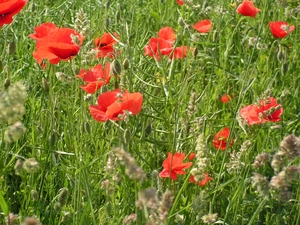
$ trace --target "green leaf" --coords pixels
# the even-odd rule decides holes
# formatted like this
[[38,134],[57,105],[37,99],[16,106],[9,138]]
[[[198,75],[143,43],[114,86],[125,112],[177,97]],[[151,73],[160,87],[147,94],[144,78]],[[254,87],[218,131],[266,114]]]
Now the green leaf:
[[8,206],[3,196],[2,192],[0,192],[0,206],[5,216],[8,216],[9,213]]

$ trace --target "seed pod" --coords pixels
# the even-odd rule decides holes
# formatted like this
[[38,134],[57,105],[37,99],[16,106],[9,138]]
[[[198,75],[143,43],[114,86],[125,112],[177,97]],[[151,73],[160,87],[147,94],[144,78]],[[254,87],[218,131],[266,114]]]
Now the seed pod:
[[131,138],[131,134],[130,130],[126,129],[125,128],[124,135],[124,140],[125,144],[128,144],[129,143]]
[[118,60],[114,59],[111,65],[111,69],[113,74],[114,75],[116,76],[121,74],[122,69],[120,64]]

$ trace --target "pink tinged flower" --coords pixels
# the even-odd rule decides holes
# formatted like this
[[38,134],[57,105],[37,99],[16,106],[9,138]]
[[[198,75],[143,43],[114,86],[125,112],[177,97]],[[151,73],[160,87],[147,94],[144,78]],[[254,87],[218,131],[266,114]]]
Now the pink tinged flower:
[[175,180],[177,179],[177,175],[185,174],[187,173],[183,170],[189,168],[192,164],[192,162],[184,163],[183,162],[184,157],[185,159],[185,154],[181,153],[175,153],[173,156],[169,151],[167,159],[165,159],[162,165],[164,169],[160,172],[159,177],[164,178],[172,178],[170,179]]
[[295,27],[294,25],[289,26],[287,22],[277,21],[273,22],[269,22],[269,24],[268,25],[272,34],[275,38],[283,38],[287,36],[287,35],[293,31],[294,31]]

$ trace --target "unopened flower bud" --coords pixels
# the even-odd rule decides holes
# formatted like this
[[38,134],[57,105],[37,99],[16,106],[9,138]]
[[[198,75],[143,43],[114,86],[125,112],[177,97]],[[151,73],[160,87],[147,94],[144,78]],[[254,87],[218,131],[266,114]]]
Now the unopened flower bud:
[[13,55],[15,53],[16,49],[16,45],[14,41],[13,41],[9,44],[8,49],[8,53],[9,55]]
[[196,47],[192,52],[193,57],[196,58],[198,53],[198,49]]
[[38,196],[39,196],[37,191],[35,190],[31,190],[31,195],[34,201],[37,201],[38,200]]
[[0,74],[2,72],[4,67],[3,64],[2,60],[0,60]]
[[129,61],[126,57],[125,60],[123,62],[123,66],[124,70],[127,70],[129,67]]
[[131,134],[130,130],[126,129],[125,128],[124,136],[124,140],[125,144],[128,144],[129,143],[131,138]]
[[119,23],[120,19],[120,12],[119,9],[116,13],[115,17],[116,23]]
[[115,59],[111,64],[111,68],[113,75],[114,75],[116,76],[121,74],[122,69],[120,64],[118,60]]
[[42,79],[42,83],[43,89],[46,91],[44,92],[49,92],[49,85],[46,79],[46,78],[43,77]]

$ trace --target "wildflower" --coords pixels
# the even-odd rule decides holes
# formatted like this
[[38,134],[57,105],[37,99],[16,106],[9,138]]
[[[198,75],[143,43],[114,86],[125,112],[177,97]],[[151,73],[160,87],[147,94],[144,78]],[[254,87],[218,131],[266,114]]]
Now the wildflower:
[[220,99],[222,101],[220,102],[226,103],[232,100],[232,97],[231,96],[227,94],[223,94]]
[[174,157],[169,151],[167,159],[164,160],[163,164],[162,164],[164,169],[160,172],[159,176],[162,178],[169,177],[173,180],[176,180],[178,174],[183,174],[187,173],[183,170],[189,168],[192,164],[192,162],[184,163],[182,162],[185,157],[185,154],[181,153],[176,153],[175,152]]
[[272,34],[275,38],[283,38],[285,37],[295,29],[295,26],[293,25],[289,26],[287,22],[277,21],[273,22],[269,22],[269,24],[268,25]]
[[21,224],[22,225],[40,225],[42,224],[38,221],[39,220],[33,217],[28,217],[26,218],[25,219]]
[[239,5],[236,11],[238,13],[244,16],[254,17],[255,18],[257,13],[260,12],[260,9],[259,9],[255,7],[254,8],[254,3],[249,0],[244,0],[244,2]]
[[189,161],[191,161],[195,158],[196,154],[197,153],[192,153],[194,152],[190,153],[190,154],[188,158]]
[[177,47],[174,50],[173,45],[176,39],[176,35],[171,27],[165,27],[160,29],[158,33],[158,37],[156,37],[150,38],[149,43],[148,45],[144,47],[144,48],[145,55],[147,55],[158,60],[160,60],[161,55],[170,57],[170,59],[180,59],[186,57],[188,50],[189,50],[187,46],[183,46]]
[[200,181],[197,182],[195,179],[196,178],[192,175],[190,176],[189,181],[191,183],[198,184],[200,186],[204,186],[211,180],[213,179],[207,174],[209,173],[204,173],[204,178]]
[[212,26],[212,22],[210,20],[206,19],[207,20],[203,20],[198,22],[194,24],[193,28],[199,32],[201,33],[205,33],[209,32]]
[[97,38],[96,38],[94,42],[96,46],[96,50],[98,51],[97,57],[99,58],[108,57],[113,58],[113,55],[110,53],[114,53],[115,54],[116,52],[113,47],[118,41],[120,38],[118,34],[114,32],[112,36],[111,34],[105,32],[101,37]]
[[33,55],[39,64],[41,64],[44,58],[45,59],[49,60],[51,64],[56,64],[63,60],[70,60],[73,56],[77,55],[83,42],[84,38],[78,33],[74,30],[70,28],[58,28],[52,23],[45,23],[35,28],[35,33],[28,36],[35,40],[36,40],[36,49]]
[[7,0],[3,1],[4,0],[0,1],[0,29],[4,24],[8,24],[12,23],[13,19],[12,17],[20,12],[26,4],[27,2],[27,0]]
[[262,153],[258,155],[255,158],[254,163],[253,161],[252,165],[254,168],[258,168],[265,164],[269,158],[270,157],[268,153]]
[[82,78],[84,82],[88,83],[87,84],[79,87],[83,89],[83,90],[90,94],[92,94],[94,93],[104,85],[107,85],[109,82],[111,77],[110,74],[110,64],[108,61],[103,68],[101,64],[99,64],[89,70],[81,69],[78,75],[77,76],[78,78]]
[[244,120],[248,123],[248,125],[258,124],[262,124],[268,122],[268,121],[273,122],[277,122],[281,120],[280,116],[283,112],[283,109],[281,105],[277,103],[276,99],[272,97],[268,97],[267,99],[263,100],[261,100],[259,105],[257,104],[249,105],[244,107],[240,110],[240,114]]
[[4,133],[4,140],[9,143],[15,142],[21,138],[24,134],[26,131],[26,129],[23,124],[19,121],[15,123],[7,128]]
[[227,127],[223,128],[223,129],[216,133],[213,139],[212,143],[215,148],[219,150],[225,150],[227,145],[229,146],[227,147],[231,147],[233,144],[234,143],[233,140],[229,141],[229,143],[227,143],[230,135],[230,129]]
[[184,5],[184,1],[182,0],[176,0],[177,4],[182,5]]
[[5,224],[8,225],[15,225],[18,219],[18,215],[16,215],[12,213],[11,213],[6,217],[5,218]]
[[124,93],[121,93],[120,88],[112,91],[106,92],[98,96],[98,105],[89,106],[90,113],[95,120],[100,122],[104,122],[108,120],[122,120],[128,115],[135,115],[139,113],[142,107],[143,97],[141,93],[137,92],[133,93],[128,93],[125,89]]

